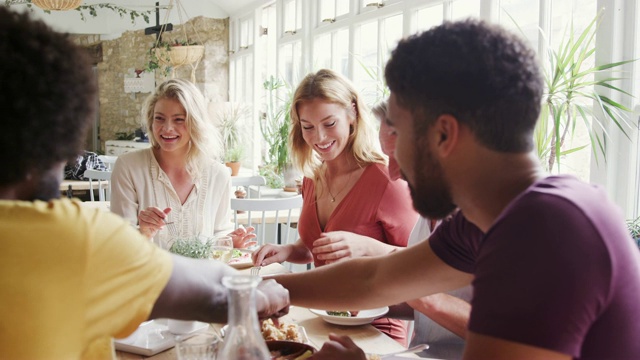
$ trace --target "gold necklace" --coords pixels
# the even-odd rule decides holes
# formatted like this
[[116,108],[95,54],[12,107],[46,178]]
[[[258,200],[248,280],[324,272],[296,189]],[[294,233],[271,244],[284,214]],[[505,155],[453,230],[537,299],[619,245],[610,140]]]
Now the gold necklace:
[[348,179],[345,185],[338,192],[335,196],[333,194],[330,189],[329,183],[326,177],[326,168],[325,170],[322,175],[323,175],[323,179],[325,183],[328,193],[329,191],[331,203],[335,203],[335,200],[345,188],[346,188],[350,181],[352,175],[354,171],[350,171]]

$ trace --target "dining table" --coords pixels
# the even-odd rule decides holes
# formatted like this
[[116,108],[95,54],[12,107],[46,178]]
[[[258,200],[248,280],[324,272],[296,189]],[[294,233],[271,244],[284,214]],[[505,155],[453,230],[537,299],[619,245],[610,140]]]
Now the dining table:
[[[344,326],[329,324],[306,308],[297,306],[291,306],[288,314],[279,319],[281,323],[297,325],[304,328],[308,340],[308,344],[319,350],[328,339],[329,333],[350,336],[357,345],[362,348],[364,352],[368,354],[381,355],[393,353],[405,350],[404,346],[384,334],[370,324],[354,326]],[[121,360],[142,359],[165,360],[173,360],[177,359],[176,349],[174,347],[149,357],[116,350],[116,358]],[[260,268],[260,276],[279,274],[290,272],[285,266],[276,263]],[[220,336],[223,324],[209,324],[208,328],[201,330]],[[405,354],[392,357],[414,359],[421,358],[414,354]],[[250,269],[246,268],[238,271],[244,274],[250,274]]]

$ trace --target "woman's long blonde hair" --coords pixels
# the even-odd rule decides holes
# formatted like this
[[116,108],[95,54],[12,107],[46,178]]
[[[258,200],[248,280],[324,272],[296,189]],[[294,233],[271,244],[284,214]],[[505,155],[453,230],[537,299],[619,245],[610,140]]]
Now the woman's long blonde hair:
[[154,93],[145,100],[142,110],[142,124],[148,132],[151,145],[155,148],[159,146],[158,141],[151,130],[154,118],[154,108],[159,99],[171,99],[176,100],[184,107],[186,114],[186,124],[191,140],[187,156],[186,170],[194,179],[199,175],[204,165],[212,161],[216,162],[220,160],[223,148],[220,133],[213,125],[209,117],[206,101],[200,90],[191,82],[181,79],[172,79],[164,82],[157,87]]
[[362,167],[372,163],[386,164],[386,158],[380,151],[378,141],[370,124],[370,111],[350,81],[334,71],[327,69],[323,69],[313,73],[308,74],[301,82],[295,91],[292,102],[290,114],[292,123],[289,139],[292,163],[308,177],[317,178],[321,164],[321,160],[306,143],[302,134],[302,129],[298,112],[298,107],[302,103],[318,99],[339,105],[345,108],[349,117],[353,120],[350,130],[350,135],[344,151],[351,152],[357,164]]

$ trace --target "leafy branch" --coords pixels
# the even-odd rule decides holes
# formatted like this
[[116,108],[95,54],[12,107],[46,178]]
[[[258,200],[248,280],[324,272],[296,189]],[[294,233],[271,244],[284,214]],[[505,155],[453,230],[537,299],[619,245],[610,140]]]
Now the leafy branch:
[[[79,14],[82,20],[86,22],[85,11],[87,11],[93,17],[97,17],[98,13],[98,9],[108,9],[118,14],[121,18],[128,17],[130,18],[132,25],[138,18],[142,18],[147,23],[149,23],[150,15],[154,14],[155,10],[139,11],[126,8],[118,5],[107,3],[98,3],[100,4],[82,5],[75,9]],[[31,0],[5,0],[5,6],[18,5],[26,5],[31,11],[33,5]],[[50,14],[50,10],[44,10],[44,12]]]

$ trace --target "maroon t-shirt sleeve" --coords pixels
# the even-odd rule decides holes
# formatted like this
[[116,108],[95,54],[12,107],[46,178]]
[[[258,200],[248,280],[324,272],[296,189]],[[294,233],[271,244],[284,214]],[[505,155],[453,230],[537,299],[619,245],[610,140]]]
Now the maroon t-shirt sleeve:
[[458,211],[451,217],[441,222],[429,238],[430,245],[435,254],[448,265],[461,271],[469,273],[473,273],[475,268],[475,261],[483,234],[476,226],[465,219],[461,212]]

